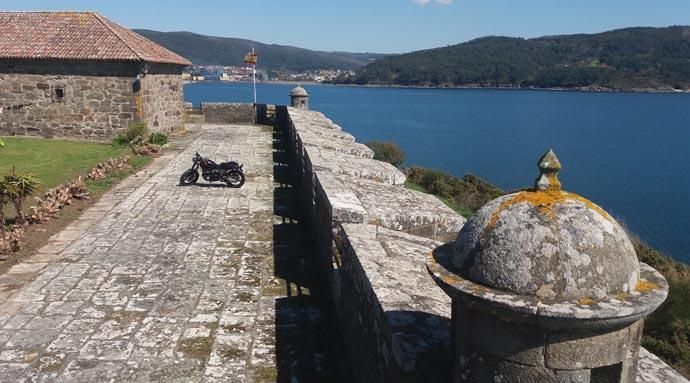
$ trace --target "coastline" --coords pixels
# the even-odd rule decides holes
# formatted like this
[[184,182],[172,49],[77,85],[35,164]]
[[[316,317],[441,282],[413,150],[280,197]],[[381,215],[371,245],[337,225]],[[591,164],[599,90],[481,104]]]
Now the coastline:
[[[402,89],[440,89],[481,90],[520,91],[542,91],[565,92],[602,93],[629,93],[652,94],[690,94],[690,89],[654,88],[636,88],[624,89],[601,87],[594,86],[566,88],[567,87],[550,87],[546,88],[532,87],[513,87],[509,86],[501,87],[496,87],[473,85],[459,85],[437,86],[383,84],[343,84],[327,82],[299,81],[257,81],[257,84],[274,84],[297,85],[322,86],[331,86],[361,88],[379,88]],[[186,80],[184,84],[207,83],[225,83],[229,84],[238,83],[251,83],[251,81],[229,81],[213,80],[191,81]]]
[[592,86],[584,87],[574,87],[570,88],[562,87],[549,87],[545,88],[533,87],[522,87],[514,86],[496,87],[473,85],[458,85],[436,86],[410,85],[384,84],[346,84],[324,83],[319,84],[327,85],[349,87],[376,88],[424,89],[452,89],[475,90],[498,90],[539,91],[570,92],[603,93],[643,93],[647,94],[651,93],[670,94],[690,94],[690,89],[652,88],[636,88],[624,89],[601,87]]

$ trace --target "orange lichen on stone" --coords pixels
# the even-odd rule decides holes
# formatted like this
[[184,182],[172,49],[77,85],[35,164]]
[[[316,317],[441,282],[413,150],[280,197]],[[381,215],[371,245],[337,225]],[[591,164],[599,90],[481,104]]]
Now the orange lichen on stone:
[[561,189],[561,184],[558,178],[556,173],[550,173],[546,175],[549,181],[549,190],[555,190],[560,191]]
[[615,295],[616,299],[623,301],[630,297],[630,294],[625,292],[620,292],[616,296]]
[[585,297],[578,300],[578,304],[583,305],[591,305],[595,303],[595,301],[590,298],[586,297]]
[[585,198],[573,193],[566,192],[558,190],[554,190],[538,191],[531,190],[519,192],[509,199],[503,202],[492,215],[487,228],[494,228],[502,211],[509,207],[523,202],[528,203],[538,208],[539,211],[553,219],[556,219],[555,205],[564,203],[569,200],[580,202],[589,208],[596,211],[607,220],[612,221],[612,218],[601,208]]
[[642,293],[646,293],[659,288],[660,287],[656,284],[651,282],[640,280],[638,280],[636,287],[636,291]]
[[594,300],[593,300],[590,298],[584,297],[586,298],[581,298],[577,300],[577,304],[579,305],[588,306],[592,304],[594,304]]

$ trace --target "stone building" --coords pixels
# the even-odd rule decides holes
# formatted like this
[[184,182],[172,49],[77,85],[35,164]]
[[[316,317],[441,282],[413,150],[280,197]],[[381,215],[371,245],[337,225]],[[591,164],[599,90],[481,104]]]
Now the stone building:
[[95,13],[87,12],[0,12],[0,121],[0,135],[27,135],[51,137],[76,137],[94,139],[108,139],[137,121],[145,122],[152,131],[168,132],[182,126],[184,115],[182,69],[191,64],[188,60]]

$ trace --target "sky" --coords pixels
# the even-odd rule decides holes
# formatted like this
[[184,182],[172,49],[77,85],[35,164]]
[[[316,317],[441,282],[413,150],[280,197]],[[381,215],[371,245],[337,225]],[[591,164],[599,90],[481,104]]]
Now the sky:
[[0,0],[0,9],[8,11],[53,10],[95,11],[128,28],[140,28],[164,31],[186,31],[215,36],[245,38],[268,44],[290,45],[314,50],[387,53],[401,53],[450,45],[489,35],[498,35],[529,38],[547,35],[602,32],[613,29],[636,26],[649,26],[690,25],[690,0],[339,0],[203,0],[193,1],[113,0]]

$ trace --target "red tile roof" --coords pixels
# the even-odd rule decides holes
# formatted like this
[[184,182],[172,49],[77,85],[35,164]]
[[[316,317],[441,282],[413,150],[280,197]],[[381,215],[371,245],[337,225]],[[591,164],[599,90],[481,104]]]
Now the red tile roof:
[[127,61],[191,65],[190,61],[111,21],[96,13],[88,12],[0,12],[0,59],[53,59],[76,60]]

